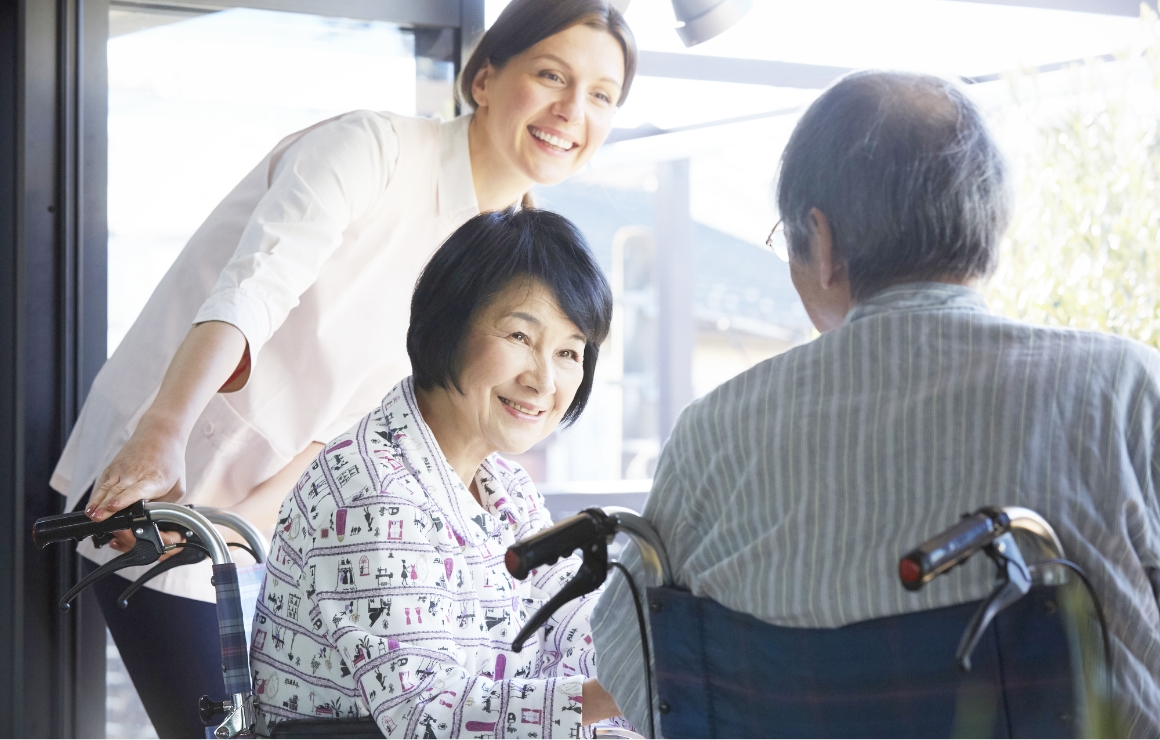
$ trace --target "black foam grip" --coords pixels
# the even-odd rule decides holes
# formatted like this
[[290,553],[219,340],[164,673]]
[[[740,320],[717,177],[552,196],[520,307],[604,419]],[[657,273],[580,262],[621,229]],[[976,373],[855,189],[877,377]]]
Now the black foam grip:
[[514,578],[521,580],[527,577],[530,571],[543,565],[552,564],[606,535],[604,523],[592,510],[586,510],[562,520],[553,526],[517,543],[509,548],[505,556],[505,565]]
[[94,521],[82,512],[70,513],[40,518],[35,522],[32,533],[33,542],[41,548],[52,543],[71,540],[80,540],[87,537],[129,528],[132,524],[134,517],[140,515],[131,507],[113,515],[103,521]]
[[921,544],[901,559],[899,570],[903,585],[910,590],[918,590],[933,578],[963,562],[1008,530],[1006,516],[1001,513],[984,509],[965,517],[958,523]]

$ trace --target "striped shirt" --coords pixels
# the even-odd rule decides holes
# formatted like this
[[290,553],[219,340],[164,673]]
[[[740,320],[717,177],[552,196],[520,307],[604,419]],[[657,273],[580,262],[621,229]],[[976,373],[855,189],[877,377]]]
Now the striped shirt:
[[[1160,735],[1160,612],[1153,586],[1160,568],[1160,503],[1157,496],[1160,353],[1137,342],[1108,334],[1033,326],[992,315],[980,294],[962,286],[917,282],[886,290],[852,310],[843,326],[742,373],[685,409],[666,447],[644,513],[664,539],[678,585],[781,627],[830,627],[981,599],[993,588],[994,570],[980,557],[915,593],[905,591],[897,579],[897,559],[909,549],[983,505],[1017,505],[1036,510],[1055,527],[1068,557],[1082,566],[1093,581],[1108,615],[1124,726],[1132,735]],[[594,612],[593,627],[602,681],[635,726],[648,726],[638,629],[627,587],[617,572]],[[625,557],[639,584],[647,584],[635,547]]]

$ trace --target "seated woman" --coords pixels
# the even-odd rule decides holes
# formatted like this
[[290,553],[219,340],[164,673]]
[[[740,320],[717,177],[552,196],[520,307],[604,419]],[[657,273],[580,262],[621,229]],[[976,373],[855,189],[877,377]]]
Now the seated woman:
[[[506,547],[552,524],[543,499],[522,469],[496,453],[521,453],[582,412],[591,391],[599,344],[609,332],[612,310],[611,290],[577,229],[563,217],[531,209],[480,214],[452,233],[422,272],[413,294],[407,346],[414,372],[354,427],[328,444],[283,502],[253,628],[251,663],[260,721],[269,727],[285,718],[373,716],[385,736],[580,736],[582,727],[620,713],[596,680],[588,619],[596,595],[569,603],[518,655],[510,650],[511,641],[529,617],[569,579],[580,562],[574,557],[516,583],[503,566]],[[349,341],[375,341],[374,337],[351,336]]]

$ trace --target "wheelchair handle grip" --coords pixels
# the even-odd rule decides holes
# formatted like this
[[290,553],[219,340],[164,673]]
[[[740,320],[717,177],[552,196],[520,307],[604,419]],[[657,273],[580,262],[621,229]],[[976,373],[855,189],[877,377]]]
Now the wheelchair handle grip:
[[960,522],[926,541],[900,559],[898,569],[899,577],[906,590],[917,591],[933,579],[960,564],[1010,530],[1011,518],[1002,510],[989,507],[984,507],[973,514],[965,515]]
[[42,548],[50,544],[71,540],[80,540],[93,535],[99,535],[130,528],[134,520],[144,516],[144,508],[137,504],[112,515],[103,521],[93,521],[83,512],[68,513],[40,518],[33,524],[32,537],[34,544]]
[[509,547],[505,556],[505,565],[512,576],[519,580],[526,579],[531,570],[543,565],[554,564],[560,559],[570,556],[574,551],[615,534],[615,521],[599,509],[591,508],[569,517],[544,530]]

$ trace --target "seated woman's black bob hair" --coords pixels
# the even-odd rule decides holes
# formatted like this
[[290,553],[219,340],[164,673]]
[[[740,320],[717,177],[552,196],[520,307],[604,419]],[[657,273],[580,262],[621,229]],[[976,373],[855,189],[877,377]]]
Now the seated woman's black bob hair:
[[526,208],[483,213],[466,222],[445,240],[418,277],[412,299],[407,344],[415,384],[422,389],[453,387],[462,393],[458,382],[463,365],[462,350],[474,317],[514,281],[537,281],[551,292],[560,308],[585,337],[583,379],[561,422],[567,425],[577,420],[589,399],[600,345],[610,330],[613,300],[609,286],[578,228],[563,216],[546,211]]

